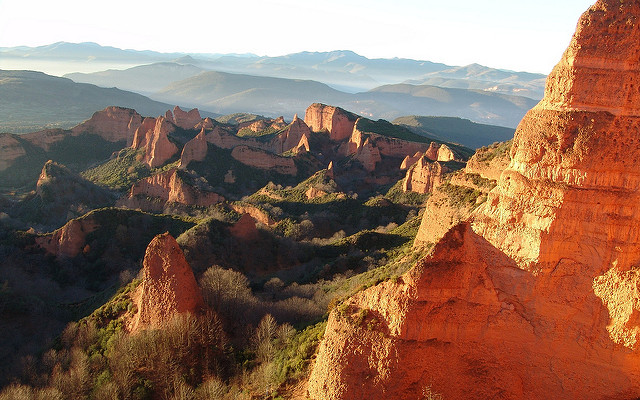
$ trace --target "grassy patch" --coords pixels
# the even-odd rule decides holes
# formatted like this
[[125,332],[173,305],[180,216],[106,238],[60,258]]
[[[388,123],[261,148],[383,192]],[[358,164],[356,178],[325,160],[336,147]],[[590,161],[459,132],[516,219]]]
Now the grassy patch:
[[122,191],[127,190],[135,182],[150,175],[151,171],[146,165],[140,161],[144,150],[137,150],[130,148],[125,148],[118,153],[116,157],[96,167],[87,170],[81,173],[83,177],[97,184],[117,190]]

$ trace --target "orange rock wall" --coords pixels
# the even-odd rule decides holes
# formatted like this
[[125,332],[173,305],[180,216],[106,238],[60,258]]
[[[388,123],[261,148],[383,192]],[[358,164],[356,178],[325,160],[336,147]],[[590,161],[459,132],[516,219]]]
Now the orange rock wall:
[[159,327],[176,315],[183,313],[197,313],[204,309],[204,302],[192,270],[186,260],[182,251],[176,241],[168,232],[154,238],[147,248],[143,263],[143,274],[142,281],[134,297],[136,301],[137,311],[129,328],[133,332],[148,328]]
[[[638,266],[640,262],[640,181],[638,175],[640,116],[640,96],[636,83],[640,76],[640,2],[600,0],[583,15],[568,50],[548,79],[545,98],[523,118],[514,137],[510,163],[486,201],[472,216],[472,222],[455,226],[436,245],[432,253],[398,280],[372,287],[354,296],[345,306],[332,312],[309,383],[309,393],[313,399],[395,399],[420,398],[426,385],[447,399],[488,398],[513,399],[631,399],[640,397],[640,352],[638,346],[640,302]],[[349,315],[360,315],[361,310],[367,310],[365,321],[356,327]]]
[[324,131],[328,132],[331,139],[335,141],[341,141],[350,137],[353,131],[356,120],[356,116],[340,108],[326,105],[318,103],[314,103],[306,109],[304,121],[313,132],[319,132]]

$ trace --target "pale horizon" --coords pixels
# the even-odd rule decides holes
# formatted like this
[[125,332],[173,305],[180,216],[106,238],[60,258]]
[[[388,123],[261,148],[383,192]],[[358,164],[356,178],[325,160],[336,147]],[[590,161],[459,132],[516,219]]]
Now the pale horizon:
[[304,51],[317,52],[349,50],[368,58],[401,58],[429,61],[459,66],[477,63],[488,67],[547,74],[559,60],[571,37],[579,17],[594,2],[583,0],[520,2],[497,0],[487,4],[468,0],[446,3],[431,1],[402,0],[392,4],[379,0],[324,1],[321,6],[292,0],[261,1],[247,0],[231,2],[188,0],[178,3],[115,0],[107,4],[93,4],[77,0],[46,2],[38,0],[0,0],[0,47],[43,46],[63,41],[73,43],[90,42],[123,49],[148,50],[165,53],[254,54],[261,56],[280,56]]

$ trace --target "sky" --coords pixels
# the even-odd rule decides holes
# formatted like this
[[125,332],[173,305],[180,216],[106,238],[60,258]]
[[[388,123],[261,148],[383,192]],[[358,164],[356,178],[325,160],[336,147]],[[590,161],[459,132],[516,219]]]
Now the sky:
[[369,58],[409,58],[458,65],[477,63],[492,67],[531,72],[548,73],[559,60],[571,37],[579,17],[595,0],[391,0],[323,0],[319,1],[289,0],[183,0],[170,2],[154,0],[113,0],[102,2],[87,0],[0,0],[0,47],[47,45],[58,41],[94,43],[128,49],[192,53],[253,53],[259,55],[275,56],[304,51],[351,50]]

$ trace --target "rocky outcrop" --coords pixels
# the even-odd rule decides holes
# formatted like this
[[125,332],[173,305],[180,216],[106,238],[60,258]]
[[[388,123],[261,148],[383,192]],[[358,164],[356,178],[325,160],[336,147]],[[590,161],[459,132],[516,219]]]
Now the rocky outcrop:
[[234,225],[229,228],[230,232],[234,237],[242,240],[247,242],[257,240],[259,235],[256,224],[256,220],[248,213],[244,213],[238,221]]
[[[179,106],[175,106],[173,110],[173,114],[169,121],[173,122],[177,126],[183,129],[189,130],[190,129],[194,129],[197,125],[202,123],[202,119],[199,112],[197,108],[195,108],[187,112],[183,111]],[[170,111],[167,111],[167,116],[171,115]]]
[[308,152],[310,151],[309,136],[305,134],[303,134],[300,139],[299,143],[297,145],[294,149],[294,152],[297,154],[301,153]]
[[163,164],[178,152],[178,147],[169,140],[168,135],[175,131],[175,125],[164,117],[156,118],[145,118],[140,127],[136,130],[131,147],[135,149],[145,149],[143,160],[149,167],[154,168]]
[[506,142],[496,143],[492,145],[478,149],[472,157],[468,161],[465,167],[465,172],[473,174],[477,174],[486,179],[497,181],[502,173],[509,165],[511,160],[510,155],[511,141]]
[[[298,118],[297,113],[291,123],[271,141],[270,145],[272,152],[279,154],[286,152],[292,149],[299,149],[302,145],[307,152],[309,145],[308,142],[308,138],[311,133],[309,128],[304,121]],[[300,150],[296,150],[297,153]]]
[[75,257],[82,252],[86,245],[86,236],[95,230],[99,226],[90,218],[83,218],[81,219],[75,219],[68,222],[62,227],[50,234],[36,237],[36,244],[48,253],[58,257],[69,258]]
[[434,188],[425,205],[425,210],[418,230],[414,242],[414,247],[421,248],[432,245],[440,241],[451,228],[457,225],[462,221],[468,220],[477,206],[476,202],[462,202],[456,201],[456,191],[463,192],[471,190],[467,186],[455,185],[449,185]]
[[454,152],[446,145],[445,144],[441,144],[438,150],[437,157],[437,161],[444,161],[442,162],[452,161],[456,159]]
[[331,140],[340,141],[347,139],[351,136],[356,121],[358,117],[356,115],[337,107],[330,106],[318,103],[314,103],[306,109],[304,122],[313,132],[328,132]]
[[444,162],[456,160],[460,160],[460,157],[457,157],[450,147],[445,144],[431,142],[428,148],[425,153],[425,156],[431,160],[436,161],[440,161]]
[[403,182],[403,191],[407,192],[410,191],[423,194],[429,193],[443,181],[444,174],[445,174],[451,171],[446,165],[428,160],[427,158],[423,156],[414,164],[408,169],[406,176]]
[[136,131],[142,122],[142,116],[132,109],[114,106],[110,106],[101,111],[95,112],[90,119],[73,128],[70,132],[75,136],[86,133],[89,134],[95,134],[110,142],[114,142],[125,141],[128,147],[132,144],[134,135]]
[[212,191],[210,187],[204,182],[199,182],[187,172],[175,169],[172,169],[141,180],[134,184],[131,189],[127,198],[120,200],[118,204],[124,206],[131,208],[139,208],[147,210],[161,211],[167,203],[177,203],[190,206],[197,206],[206,207],[224,201],[224,197]]
[[367,138],[361,146],[357,150],[355,154],[354,159],[358,160],[362,165],[366,171],[371,172],[376,169],[376,164],[382,161],[380,151],[378,148],[370,138]]
[[570,45],[548,80],[544,99],[524,117],[515,134],[509,167],[502,173],[488,200],[474,212],[472,222],[455,226],[436,245],[429,256],[396,281],[390,281],[359,293],[331,315],[308,386],[311,397],[318,399],[392,399],[419,398],[425,385],[447,398],[556,399],[631,399],[640,396],[640,350],[638,346],[640,302],[637,267],[640,262],[640,175],[637,171],[640,149],[636,139],[640,123],[640,95],[636,87],[640,76],[640,3],[600,0],[583,15]]
[[420,152],[416,152],[413,156],[407,155],[403,160],[400,167],[401,170],[406,170],[418,161],[418,160],[425,154]]
[[191,268],[187,262],[182,251],[174,238],[168,232],[155,237],[147,247],[143,262],[142,281],[136,291],[132,296],[137,307],[137,311],[130,324],[129,331],[135,332],[148,328],[155,328],[160,327],[177,315],[185,313],[197,314],[204,310],[205,304]]
[[246,203],[233,203],[229,205],[234,211],[240,214],[248,214],[256,221],[266,226],[272,226],[276,224],[276,221],[272,219],[268,212],[262,209],[250,204]]
[[191,161],[203,161],[207,154],[207,142],[204,128],[203,127],[198,135],[184,145],[179,162],[179,168],[186,168]]
[[279,156],[265,151],[242,145],[232,148],[231,156],[238,161],[244,164],[255,168],[269,170],[286,175],[297,175],[297,169],[292,158]]

